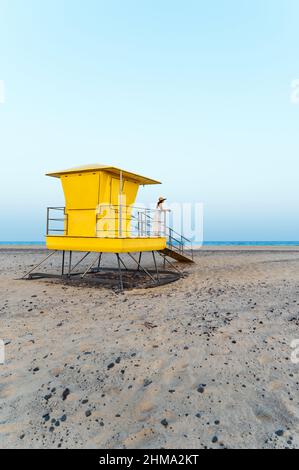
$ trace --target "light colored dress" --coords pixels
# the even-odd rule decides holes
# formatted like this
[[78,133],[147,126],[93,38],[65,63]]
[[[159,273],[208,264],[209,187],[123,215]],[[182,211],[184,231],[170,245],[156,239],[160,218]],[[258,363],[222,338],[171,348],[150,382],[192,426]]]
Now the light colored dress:
[[165,236],[166,230],[166,214],[167,210],[163,208],[163,203],[159,203],[161,204],[157,204],[157,208],[155,211],[154,215],[153,230],[154,236],[161,237],[161,236]]

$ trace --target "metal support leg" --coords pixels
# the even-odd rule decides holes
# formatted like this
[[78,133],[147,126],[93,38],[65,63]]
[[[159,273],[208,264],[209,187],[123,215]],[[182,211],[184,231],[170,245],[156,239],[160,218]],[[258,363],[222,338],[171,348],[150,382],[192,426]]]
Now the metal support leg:
[[25,279],[28,276],[36,269],[55,253],[57,251],[53,251],[53,252],[49,254],[37,265],[25,274],[21,279]]
[[62,256],[62,265],[61,274],[63,277],[64,273],[65,259],[65,252],[63,249]]
[[82,280],[85,276],[90,270],[94,265],[98,259],[98,254],[95,259],[93,261],[88,267],[85,271],[81,276]]
[[156,260],[155,253],[156,252],[152,251],[153,258],[156,271],[157,275],[157,283],[159,283],[160,279],[159,275],[158,266]]
[[140,251],[138,264],[137,271],[141,270],[140,269],[142,255],[142,252],[141,253]]
[[128,269],[127,267],[121,258],[119,254],[119,259],[122,264],[127,271]]
[[163,255],[158,251],[157,253],[163,258],[165,263],[167,262],[169,265],[179,273],[182,275],[184,274],[172,263],[167,259],[165,255]]
[[142,266],[131,254],[132,253],[128,253],[128,255],[132,258],[135,263],[137,263],[138,267],[142,270],[151,278],[153,282],[157,282],[156,281],[152,275],[143,267]]
[[70,277],[71,272],[72,268],[71,270],[72,255],[72,251],[70,251],[69,254],[69,258],[68,273],[68,277]]
[[70,275],[78,265],[91,253],[89,252],[87,252],[76,264],[72,267],[69,273]]
[[120,291],[123,291],[123,285],[122,272],[120,262],[120,257],[118,253],[116,254],[118,262],[119,278],[119,283]]
[[101,260],[102,256],[102,253],[100,253],[98,261],[97,270],[98,273],[100,269]]

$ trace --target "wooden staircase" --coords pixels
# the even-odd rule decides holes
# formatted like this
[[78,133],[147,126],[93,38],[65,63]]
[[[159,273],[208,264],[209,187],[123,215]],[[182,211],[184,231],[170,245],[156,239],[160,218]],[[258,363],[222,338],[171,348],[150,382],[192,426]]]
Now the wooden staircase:
[[179,234],[172,229],[168,227],[168,232],[167,247],[163,250],[159,251],[165,256],[170,257],[174,259],[179,262],[186,263],[194,263],[193,254],[192,241],[180,234]]
[[[159,251],[163,257],[170,257],[174,259],[179,262],[186,263],[194,263],[193,249],[192,245],[192,241],[188,239],[184,236],[175,231],[171,228],[166,226],[165,229],[165,235],[167,239],[167,245],[165,249]],[[145,212],[145,227],[149,226],[149,232],[153,219],[150,215]],[[163,235],[164,237],[164,230]]]
[[173,250],[169,248],[164,248],[166,249],[159,251],[164,255],[172,258],[179,262],[186,263],[194,263],[194,260],[190,257],[177,251]]

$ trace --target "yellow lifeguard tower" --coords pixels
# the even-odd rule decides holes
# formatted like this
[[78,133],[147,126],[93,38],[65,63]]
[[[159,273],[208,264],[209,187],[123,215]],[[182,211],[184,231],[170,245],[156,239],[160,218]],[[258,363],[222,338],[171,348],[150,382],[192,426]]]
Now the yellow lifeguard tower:
[[[136,197],[140,186],[161,184],[160,182],[113,166],[97,164],[89,165],[48,173],[47,176],[59,178],[61,182],[65,199],[65,207],[48,207],[47,214],[46,247],[51,251],[44,260],[26,274],[23,278],[58,277],[52,274],[34,273],[35,269],[55,253],[62,252],[62,267],[60,277],[80,276],[81,279],[87,275],[104,272],[100,265],[102,253],[114,253],[117,258],[120,289],[123,289],[123,266],[127,272],[132,271],[128,269],[120,255],[125,253],[136,263],[138,272],[143,272],[156,284],[162,284],[162,273],[158,268],[155,256],[156,252],[164,259],[164,273],[169,273],[165,268],[166,262],[178,272],[178,268],[169,261],[169,256],[181,262],[193,262],[193,253],[190,241],[167,226],[167,212],[159,209],[151,209],[135,206]],[[155,268],[154,272],[141,265],[141,256],[143,252],[152,252]],[[83,272],[75,272],[75,268],[91,253],[96,253],[95,257]],[[84,256],[72,266],[72,252],[85,252]],[[65,252],[69,252],[68,270],[65,275]],[[132,255],[139,252],[139,261]],[[176,279],[172,276],[168,282]]]
[[48,249],[53,250],[84,251],[122,253],[159,250],[166,249],[166,234],[164,221],[160,220],[157,227],[153,228],[153,221],[149,209],[134,208],[137,193],[140,185],[147,185],[160,184],[160,182],[110,166],[95,164],[46,174],[60,179],[65,197],[65,207],[63,211],[64,223],[63,232],[59,235],[54,230],[51,222],[57,221],[57,217],[51,217],[53,210],[57,212],[58,208],[48,208],[48,221],[46,243]]

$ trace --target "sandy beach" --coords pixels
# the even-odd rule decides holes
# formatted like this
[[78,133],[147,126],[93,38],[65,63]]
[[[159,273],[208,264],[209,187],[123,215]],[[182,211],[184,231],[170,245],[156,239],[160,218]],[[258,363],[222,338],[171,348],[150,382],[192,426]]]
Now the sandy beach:
[[[120,294],[106,288],[71,286],[47,279],[27,281],[18,279],[44,256],[46,251],[39,247],[2,247],[0,251],[0,338],[6,343],[6,361],[0,368],[0,448],[216,448],[299,448],[299,366],[291,362],[291,342],[299,337],[299,248],[225,248],[208,247],[196,253],[194,265],[181,267],[188,275],[175,283],[152,289],[136,289]],[[51,261],[50,269],[58,269],[58,259]]]

